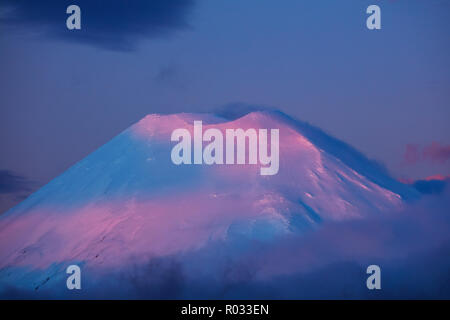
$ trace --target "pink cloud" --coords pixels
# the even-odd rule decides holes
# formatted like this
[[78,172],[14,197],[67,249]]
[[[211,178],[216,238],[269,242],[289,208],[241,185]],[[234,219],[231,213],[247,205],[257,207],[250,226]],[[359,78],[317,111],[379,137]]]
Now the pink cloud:
[[450,158],[450,145],[441,145],[440,143],[433,141],[432,143],[422,148],[416,144],[407,144],[403,156],[402,165],[414,165],[420,162],[430,162],[436,164],[445,164]]
[[419,162],[421,158],[420,152],[420,148],[418,145],[412,144],[407,144],[406,147],[403,157],[403,164],[406,165],[413,165]]
[[426,159],[436,163],[443,164],[449,160],[450,158],[450,145],[445,146],[441,145],[437,142],[433,142],[428,146],[426,146],[423,150],[423,155],[424,159]]
[[450,179],[450,175],[446,175],[436,174],[437,175],[429,176],[423,179],[424,180],[428,181],[432,181],[437,180],[442,181]]

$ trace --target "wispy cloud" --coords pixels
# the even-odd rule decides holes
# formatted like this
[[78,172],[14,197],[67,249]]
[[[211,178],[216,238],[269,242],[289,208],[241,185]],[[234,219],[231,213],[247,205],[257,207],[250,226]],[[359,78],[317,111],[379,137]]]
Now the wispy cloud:
[[32,181],[27,178],[17,174],[9,170],[0,170],[0,214],[11,208],[16,205],[27,197],[35,190],[38,185],[35,181]]
[[185,78],[185,74],[179,66],[172,64],[166,65],[159,68],[154,78],[155,84],[166,87],[177,89],[185,89],[187,86],[187,82]]
[[427,162],[435,164],[443,164],[447,163],[450,159],[450,145],[442,145],[435,141],[430,144],[422,148],[417,144],[407,144],[403,156],[403,165],[415,165],[421,162]]
[[442,164],[446,163],[450,158],[450,145],[445,146],[440,144],[437,142],[432,142],[430,145],[426,146],[423,150],[423,155],[424,159],[430,160],[432,162]]
[[407,144],[403,155],[403,159],[402,163],[405,165],[413,165],[419,162],[421,158],[420,151],[420,146],[415,144]]
[[[178,30],[188,27],[188,15],[194,4],[194,0],[173,0],[169,1],[163,0],[135,0],[131,1],[113,0],[108,1],[92,0],[79,0],[75,1],[61,0],[47,0],[43,1],[25,0],[3,0],[0,4],[0,23],[17,28],[27,28],[36,31],[41,31],[48,36],[68,41],[74,41],[98,47],[115,50],[133,50],[141,39],[166,36]],[[78,5],[81,9],[82,29],[75,31],[70,31],[66,29],[67,7],[73,4]]]
[[17,175],[12,172],[8,170],[0,170],[0,194],[30,192],[32,188],[31,187],[31,182],[24,177]]

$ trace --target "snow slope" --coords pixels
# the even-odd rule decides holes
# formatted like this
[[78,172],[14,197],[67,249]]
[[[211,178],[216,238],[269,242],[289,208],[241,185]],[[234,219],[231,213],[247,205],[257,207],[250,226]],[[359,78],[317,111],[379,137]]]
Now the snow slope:
[[[109,272],[139,267],[152,258],[188,254],[212,244],[234,242],[242,238],[271,243],[286,235],[299,234],[317,227],[324,221],[337,221],[362,218],[400,209],[406,200],[417,197],[415,191],[391,178],[381,167],[344,143],[305,123],[294,120],[279,112],[258,111],[231,121],[212,115],[197,114],[149,115],[126,130],[0,217],[0,291],[7,295],[11,289],[59,297],[65,297],[65,268],[71,264],[77,264],[89,271],[92,286]],[[169,158],[173,144],[169,138],[175,128],[192,128],[194,120],[203,120],[203,130],[212,127],[224,130],[228,128],[278,128],[280,132],[280,170],[275,176],[260,176],[259,165],[174,165]]]

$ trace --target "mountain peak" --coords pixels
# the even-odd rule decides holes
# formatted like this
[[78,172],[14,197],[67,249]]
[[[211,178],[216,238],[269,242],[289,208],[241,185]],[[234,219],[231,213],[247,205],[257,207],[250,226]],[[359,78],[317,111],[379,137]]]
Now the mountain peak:
[[[196,114],[148,115],[42,188],[17,206],[0,217],[0,244],[8,241],[9,245],[0,247],[0,278],[5,279],[5,272],[26,273],[36,269],[52,271],[54,267],[76,259],[96,271],[121,265],[133,257],[161,256],[198,249],[213,241],[233,241],[242,237],[266,241],[285,235],[301,233],[326,221],[361,218],[401,208],[406,198],[415,194],[410,187],[396,182],[375,164],[346,144],[329,136],[319,129],[275,111],[253,111],[234,119],[208,114]],[[171,160],[171,133],[178,128],[191,129],[196,120],[204,122],[204,127],[222,130],[239,128],[279,129],[279,173],[271,176],[259,175],[260,165],[175,165]]]

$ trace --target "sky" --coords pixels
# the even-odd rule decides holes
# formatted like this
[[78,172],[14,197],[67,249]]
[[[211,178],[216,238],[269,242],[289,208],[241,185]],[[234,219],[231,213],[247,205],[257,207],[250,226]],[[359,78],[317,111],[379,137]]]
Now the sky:
[[[325,1],[301,0],[276,2],[272,0],[218,1],[196,0],[135,0],[131,6],[118,0],[101,1],[83,0],[2,0],[0,7],[0,212],[21,200],[30,192],[46,183],[149,113],[212,112],[238,104],[276,108],[298,119],[309,122],[355,147],[386,166],[395,178],[413,181],[435,175],[450,176],[450,72],[450,0],[329,0]],[[76,3],[81,7],[82,30],[66,29],[66,7]],[[382,30],[366,29],[366,8],[372,4],[380,5]]]

